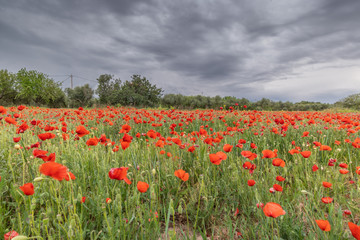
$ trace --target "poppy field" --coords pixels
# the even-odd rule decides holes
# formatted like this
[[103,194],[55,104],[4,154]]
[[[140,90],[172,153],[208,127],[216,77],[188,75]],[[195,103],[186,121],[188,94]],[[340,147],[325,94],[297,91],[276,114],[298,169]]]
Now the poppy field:
[[314,112],[293,112],[247,111],[245,107],[235,106],[225,110],[175,110],[121,108],[57,109],[21,106],[0,108],[0,233],[6,239],[360,239],[360,194],[359,190],[360,158],[360,115],[356,113]]

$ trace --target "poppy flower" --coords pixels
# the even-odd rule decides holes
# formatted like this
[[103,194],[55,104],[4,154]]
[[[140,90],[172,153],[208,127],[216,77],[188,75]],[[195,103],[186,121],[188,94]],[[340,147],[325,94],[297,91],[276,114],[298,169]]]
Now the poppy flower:
[[195,146],[190,146],[192,147],[189,147],[187,151],[192,153],[193,152],[195,151]]
[[120,180],[124,180],[126,183],[130,185],[131,183],[131,182],[127,177],[127,172],[129,168],[123,167],[119,167],[121,168],[114,168],[110,169],[109,173],[108,174],[110,179]]
[[41,173],[47,176],[49,176],[55,179],[60,181],[66,178],[67,174],[67,167],[59,163],[53,162],[47,162],[40,165],[39,169]]
[[308,133],[310,132],[307,131],[303,132],[303,133],[302,137],[306,137],[310,134]]
[[216,154],[209,154],[210,160],[213,164],[218,165],[220,164],[222,160],[226,160],[227,159],[227,155],[225,153],[221,152],[217,152]]
[[360,240],[360,226],[357,225],[351,222],[348,222],[348,225],[353,237],[357,239],[358,240]]
[[16,120],[10,117],[5,117],[5,121],[10,124],[16,125],[17,124]]
[[7,109],[2,106],[0,106],[0,113],[4,115],[7,113]]
[[320,151],[330,151],[333,149],[329,146],[325,145],[321,145],[320,147]]
[[342,174],[346,174],[350,171],[346,169],[345,169],[341,169],[338,171]]
[[174,174],[174,175],[184,181],[187,181],[189,178],[189,174],[187,173],[183,170],[181,169],[179,169],[175,171]]
[[66,181],[69,181],[71,178],[71,180],[75,180],[76,179],[75,175],[71,172],[67,172],[67,174],[65,178]]
[[299,153],[301,154],[304,158],[306,158],[310,157],[311,153],[311,151],[303,151]]
[[319,228],[323,231],[330,231],[331,229],[331,227],[329,221],[325,220],[315,220]]
[[127,124],[124,124],[122,127],[122,128],[119,133],[127,133],[131,130],[131,126]]
[[326,197],[321,199],[323,203],[328,204],[332,202],[333,200],[334,199],[330,197]]
[[108,204],[112,201],[111,198],[106,198],[106,203]]
[[269,202],[264,206],[263,211],[265,215],[265,216],[269,217],[276,218],[282,215],[285,215],[286,213],[280,205],[276,203],[272,202]]
[[78,126],[77,125],[76,131],[75,131],[79,137],[82,137],[89,134],[90,132],[82,125]]
[[297,149],[292,149],[288,152],[292,155],[300,153]]
[[250,152],[252,151],[243,151],[242,150],[241,155],[249,159],[250,160],[254,160],[257,156],[257,154],[255,153]]
[[22,190],[25,195],[33,195],[34,193],[34,187],[32,183],[28,183],[24,184],[25,185],[19,187],[20,189],[21,190]]
[[320,146],[323,145],[319,142],[315,141],[312,143],[316,146]]
[[268,150],[264,150],[262,151],[263,157],[261,158],[273,158],[277,156],[277,149],[276,151],[274,150],[275,151]]
[[350,210],[344,210],[343,213],[343,215],[351,215],[352,214]]
[[94,146],[98,145],[98,140],[95,136],[94,138],[91,138],[87,140],[86,145],[90,146]]
[[229,144],[225,144],[223,147],[223,150],[226,152],[231,152],[233,147],[233,146]]
[[247,184],[249,185],[247,186],[254,186],[256,182],[255,181],[251,179],[252,180],[248,180]]
[[81,203],[85,203],[86,199],[86,197],[84,195],[81,200]]
[[317,165],[313,165],[312,167],[312,171],[315,172],[319,169]]
[[12,230],[12,231],[7,232],[9,233],[4,234],[4,240],[10,240],[16,237],[17,236],[19,236],[19,232],[18,234],[17,232]]
[[15,143],[19,142],[21,139],[21,137],[14,137],[13,140]]
[[280,185],[276,184],[274,184],[273,187],[276,191],[281,192],[283,191],[283,189]]
[[323,187],[327,188],[331,188],[332,184],[328,182],[322,182]]
[[285,161],[283,161],[283,160],[279,158],[275,158],[274,160],[273,158],[272,165],[274,166],[281,167],[285,167]]
[[139,181],[137,184],[137,188],[139,192],[144,193],[148,190],[149,186],[150,185],[145,182],[143,182]]
[[345,163],[341,163],[340,162],[339,167],[344,168],[348,168],[348,165]]
[[281,176],[277,176],[276,179],[277,181],[281,182],[285,180],[286,179]]

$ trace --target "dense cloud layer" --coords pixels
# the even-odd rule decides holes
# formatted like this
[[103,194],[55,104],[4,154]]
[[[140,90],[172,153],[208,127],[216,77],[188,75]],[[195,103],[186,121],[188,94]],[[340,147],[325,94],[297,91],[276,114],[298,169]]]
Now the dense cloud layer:
[[[169,93],[196,94],[244,97],[255,100],[265,97],[275,100],[292,101],[310,100],[314,101],[333,102],[350,94],[360,92],[360,30],[358,26],[360,19],[360,0],[321,0],[317,1],[285,0],[273,1],[269,0],[177,1],[153,0],[90,1],[80,0],[7,1],[3,0],[0,9],[0,33],[1,68],[14,72],[21,68],[34,69],[52,75],[58,82],[67,78],[54,75],[66,75],[71,73],[82,78],[75,78],[75,85],[87,83],[96,88],[96,79],[100,74],[109,73],[124,80],[129,78],[132,74],[142,74]],[[63,86],[69,87],[68,79]]]

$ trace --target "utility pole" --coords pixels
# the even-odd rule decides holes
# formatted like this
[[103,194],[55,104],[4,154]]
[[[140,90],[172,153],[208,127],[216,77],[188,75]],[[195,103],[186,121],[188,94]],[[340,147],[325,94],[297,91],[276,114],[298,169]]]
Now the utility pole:
[[72,74],[70,75],[71,81],[71,89],[73,89],[73,75]]

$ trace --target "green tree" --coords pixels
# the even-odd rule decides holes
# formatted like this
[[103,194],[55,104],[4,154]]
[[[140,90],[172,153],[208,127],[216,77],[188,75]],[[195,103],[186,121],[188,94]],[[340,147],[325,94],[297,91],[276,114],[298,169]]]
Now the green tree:
[[353,94],[335,103],[335,106],[338,106],[348,108],[359,110],[360,110],[360,93],[356,93],[358,94]]
[[60,89],[61,84],[56,82],[45,74],[34,70],[27,71],[26,68],[22,68],[16,75],[16,82],[15,87],[16,85],[17,93],[16,97],[21,103],[32,104],[42,104],[47,105],[56,101],[63,98],[63,94],[61,88]]
[[155,85],[151,84],[149,80],[139,75],[133,75],[131,81],[125,81],[121,86],[121,90],[120,103],[124,105],[141,106],[153,106],[159,103],[163,90]]
[[86,84],[82,86],[78,86],[73,89],[70,88],[66,88],[65,90],[68,100],[68,106],[71,107],[90,107],[93,103],[93,98],[94,90],[88,85],[90,84]]
[[4,70],[0,70],[0,101],[2,104],[9,103],[14,103],[17,93],[15,89],[16,76],[17,75],[10,72],[9,73],[6,69]]
[[98,87],[95,92],[99,95],[99,100],[100,104],[115,104],[120,102],[119,97],[120,92],[119,94],[121,84],[121,80],[119,79],[113,79],[113,76],[109,74],[101,74],[97,80],[98,82]]

